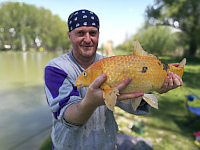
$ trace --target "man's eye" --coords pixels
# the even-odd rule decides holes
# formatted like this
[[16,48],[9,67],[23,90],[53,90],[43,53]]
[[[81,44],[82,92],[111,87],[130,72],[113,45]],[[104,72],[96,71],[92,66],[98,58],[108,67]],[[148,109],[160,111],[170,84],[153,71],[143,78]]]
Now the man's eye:
[[91,37],[92,36],[94,36],[98,33],[94,31],[95,32],[90,32]]
[[82,36],[84,34],[82,33],[84,32],[81,31],[77,32],[78,37],[79,36]]

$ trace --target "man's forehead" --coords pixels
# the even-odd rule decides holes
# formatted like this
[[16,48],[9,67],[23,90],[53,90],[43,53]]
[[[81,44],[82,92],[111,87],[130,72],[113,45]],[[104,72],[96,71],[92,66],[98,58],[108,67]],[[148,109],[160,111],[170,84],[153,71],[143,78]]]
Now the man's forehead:
[[74,29],[75,32],[80,31],[97,31],[99,30],[95,27],[90,26],[86,26],[84,27],[79,27]]

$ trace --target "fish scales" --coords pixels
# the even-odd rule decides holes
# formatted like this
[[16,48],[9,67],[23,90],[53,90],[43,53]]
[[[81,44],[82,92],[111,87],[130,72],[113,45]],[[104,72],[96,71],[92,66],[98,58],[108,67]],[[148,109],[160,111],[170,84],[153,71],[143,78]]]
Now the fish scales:
[[[115,56],[102,59],[92,64],[89,68],[82,72],[75,82],[78,89],[90,85],[97,77],[103,73],[106,73],[107,77],[105,81],[101,86],[103,90],[103,96],[105,100],[105,103],[110,110],[114,110],[115,102],[116,104],[117,95],[119,95],[119,91],[116,87],[119,84],[125,79],[131,76],[132,80],[124,89],[120,91],[120,93],[128,93],[139,92],[148,93],[154,91],[156,91],[161,88],[167,75],[168,71],[170,71],[182,78],[184,70],[184,66],[186,62],[185,57],[178,67],[167,64],[163,62],[153,55],[148,53],[144,51],[137,40],[134,44],[133,54],[127,55]],[[153,107],[158,108],[157,97],[152,94],[144,94],[143,99]],[[141,98],[137,98],[132,100],[132,105],[135,111],[141,102]]]
[[166,77],[167,73],[163,68],[161,64],[160,66],[157,62],[162,63],[158,59],[146,56],[145,56],[124,55],[120,56],[116,56],[107,58],[99,61],[100,64],[102,69],[102,72],[107,74],[107,79],[104,84],[108,84],[111,88],[117,85],[122,82],[122,81],[128,77],[131,77],[132,79],[131,83],[123,90],[119,92],[121,93],[140,92],[150,92],[158,89],[162,86],[164,82],[164,78]]

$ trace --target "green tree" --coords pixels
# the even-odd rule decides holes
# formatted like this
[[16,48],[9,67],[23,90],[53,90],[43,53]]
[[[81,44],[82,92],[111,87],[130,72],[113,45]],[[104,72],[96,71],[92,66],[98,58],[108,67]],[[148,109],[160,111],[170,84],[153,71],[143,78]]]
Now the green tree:
[[198,0],[155,0],[155,4],[152,6],[148,6],[146,11],[149,22],[154,25],[163,25],[175,27],[181,30],[186,34],[184,42],[189,46],[189,55],[194,56],[197,50],[200,45],[199,43],[200,37],[200,9],[200,1]]
[[164,53],[171,52],[176,49],[176,41],[177,37],[175,33],[172,33],[171,29],[168,27],[163,27],[159,26],[157,27],[153,26],[153,27],[139,29],[141,30],[136,34],[134,35],[134,39],[142,42],[141,43],[141,44],[144,50],[146,50],[150,53],[152,53],[156,54],[161,55]]
[[172,33],[171,28],[167,27],[156,26],[150,27],[144,27],[139,30],[136,34],[132,36],[132,38],[120,45],[116,48],[128,52],[129,54],[131,53],[133,49],[133,45],[135,40],[138,40],[142,46],[144,50],[150,53],[161,55],[164,53],[166,53],[175,50],[177,46],[177,35],[176,33]]
[[128,40],[121,44],[117,46],[115,51],[117,51],[115,53],[126,55],[124,54],[131,54],[133,50],[134,40],[134,38],[132,38]]
[[0,4],[0,49],[3,49],[4,45],[12,45],[12,49],[17,50],[27,50],[31,48],[36,48],[43,47],[49,50],[64,49],[69,49],[70,47],[69,41],[67,35],[68,28],[67,26],[67,22],[63,21],[56,15],[52,15],[51,11],[43,8],[38,8],[33,5],[28,5],[24,3],[14,2],[5,2]]

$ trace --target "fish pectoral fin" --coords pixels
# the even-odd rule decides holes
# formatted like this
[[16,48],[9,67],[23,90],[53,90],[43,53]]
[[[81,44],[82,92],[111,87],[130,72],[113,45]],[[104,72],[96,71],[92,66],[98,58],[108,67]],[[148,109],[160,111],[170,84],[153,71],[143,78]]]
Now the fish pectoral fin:
[[158,109],[158,99],[156,95],[154,94],[143,94],[145,95],[141,97],[148,103],[148,104],[157,109]]
[[134,110],[136,110],[140,104],[142,99],[142,97],[140,97],[132,99],[132,105]]
[[124,103],[129,103],[129,99],[127,99],[125,100],[120,101]]
[[108,89],[104,89],[103,93],[103,97],[106,105],[111,111],[113,111],[117,100],[117,96],[119,95],[119,90],[116,88],[112,88]]

